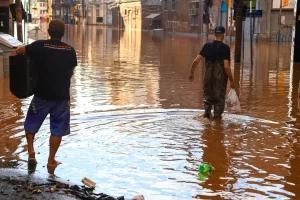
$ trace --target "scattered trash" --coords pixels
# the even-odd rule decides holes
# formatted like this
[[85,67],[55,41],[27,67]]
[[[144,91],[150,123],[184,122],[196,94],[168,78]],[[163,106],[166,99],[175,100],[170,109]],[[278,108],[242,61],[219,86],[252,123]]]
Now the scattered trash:
[[70,183],[70,182],[64,180],[59,178],[54,175],[55,176],[50,176],[47,180],[51,182],[52,183],[57,187],[55,188],[63,188],[68,189],[71,184]]
[[95,188],[96,184],[96,183],[87,178],[83,178],[85,179],[82,179],[82,183],[90,188]]
[[41,192],[41,190],[39,189],[35,190],[34,191],[33,189],[32,194],[40,194]]
[[73,185],[69,187],[71,188],[65,191],[66,192],[76,196],[82,199],[95,200],[125,200],[124,196],[119,197],[115,198],[111,196],[107,195],[103,193],[96,194],[98,193],[93,193],[93,189],[83,186]]
[[54,188],[50,188],[50,192],[52,193],[56,190]]
[[69,185],[63,183],[57,182],[56,185],[57,188],[67,188],[65,189],[69,188]]
[[205,163],[204,163],[200,165],[198,170],[199,170],[198,178],[200,181],[204,181],[208,178],[207,177],[211,175],[213,170],[214,170],[214,168],[211,164]]
[[143,195],[139,195],[133,198],[131,199],[134,200],[145,200],[144,196]]
[[270,176],[268,176],[263,179],[273,181],[278,181],[282,179],[281,177],[269,175]]

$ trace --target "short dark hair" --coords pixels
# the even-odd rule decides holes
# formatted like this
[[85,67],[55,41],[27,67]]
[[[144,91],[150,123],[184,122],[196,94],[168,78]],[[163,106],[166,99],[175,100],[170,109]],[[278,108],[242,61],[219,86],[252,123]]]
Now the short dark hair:
[[55,20],[51,20],[50,24],[49,22],[49,27],[48,32],[51,38],[61,39],[64,35],[65,29],[65,23],[61,20],[53,19]]

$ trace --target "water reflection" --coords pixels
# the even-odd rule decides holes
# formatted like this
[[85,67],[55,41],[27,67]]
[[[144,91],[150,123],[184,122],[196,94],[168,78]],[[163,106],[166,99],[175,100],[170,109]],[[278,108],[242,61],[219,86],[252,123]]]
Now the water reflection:
[[0,167],[14,167],[18,165],[17,162],[20,159],[17,153],[23,149],[18,147],[22,142],[22,135],[18,134],[21,131],[23,131],[23,125],[22,120],[24,116],[23,103],[17,98],[10,94],[9,89],[9,85],[8,80],[9,79],[5,78],[0,80],[0,124],[1,124],[0,128],[1,132],[0,137],[0,152],[1,158]]
[[196,196],[199,198],[204,198],[208,195],[216,197],[221,198],[223,192],[230,188],[228,181],[233,178],[228,177],[229,173],[227,173],[229,168],[230,160],[228,155],[226,151],[225,145],[226,139],[225,141],[226,129],[224,122],[213,123],[211,124],[206,122],[204,126],[202,137],[203,143],[206,147],[203,147],[203,154],[202,158],[203,162],[211,163],[215,169],[212,176],[208,178],[205,183],[201,183],[204,185],[205,189],[202,194]]
[[[291,142],[291,151],[289,156],[290,164],[290,173],[286,178],[287,182],[289,182],[289,184],[285,185],[285,190],[292,191],[299,191],[300,189],[299,181],[300,175],[299,169],[300,165],[300,147],[299,143],[300,137],[298,132],[297,134],[291,135],[289,138]],[[293,74],[291,74],[291,88],[292,88],[291,92],[291,96],[290,113],[291,121],[288,123],[294,125],[294,127],[300,129],[300,108],[299,104],[298,89],[297,91],[300,81],[300,64],[298,63],[294,63],[292,70],[293,70]]]
[[[132,196],[140,193],[145,195],[147,199],[181,199],[204,198],[214,199],[279,198],[290,198],[300,195],[298,188],[299,146],[297,145],[299,128],[299,112],[297,98],[297,89],[300,78],[298,71],[299,67],[295,66],[291,76],[289,68],[289,44],[281,44],[279,51],[279,66],[273,56],[277,54],[276,44],[259,43],[255,48],[253,69],[249,67],[248,47],[246,42],[245,61],[242,65],[232,64],[236,83],[240,92],[241,102],[243,111],[241,115],[225,114],[222,124],[208,124],[201,120],[195,120],[194,116],[203,112],[202,82],[204,71],[204,63],[197,69],[194,84],[187,81],[191,63],[203,44],[201,38],[193,38],[178,36],[150,37],[147,32],[125,32],[94,26],[88,26],[84,29],[80,26],[68,26],[64,40],[76,48],[79,65],[72,80],[71,97],[71,128],[72,134],[64,139],[57,157],[64,162],[54,171],[57,176],[79,183],[83,177],[88,177],[99,184],[99,190],[110,194]],[[30,99],[20,101],[11,96],[8,89],[8,77],[0,80],[0,128],[1,136],[0,152],[4,160],[17,160],[16,164],[21,168],[26,169],[27,152],[25,146],[26,142],[22,128],[24,119]],[[35,140],[38,162],[37,171],[46,173],[47,169],[43,167],[47,162],[49,131],[49,121],[46,120]],[[204,184],[198,180],[198,166],[204,162],[211,162],[216,169]],[[275,182],[264,180],[269,175],[275,175],[283,178]]]

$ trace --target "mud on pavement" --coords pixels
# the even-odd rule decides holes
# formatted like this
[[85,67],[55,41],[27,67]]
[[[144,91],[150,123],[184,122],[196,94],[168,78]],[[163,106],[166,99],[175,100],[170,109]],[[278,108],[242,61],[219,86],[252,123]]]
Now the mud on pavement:
[[[0,200],[13,200],[36,199],[34,200],[43,199],[53,199],[70,200],[77,199],[76,197],[65,193],[62,188],[55,188],[55,184],[51,183],[52,182],[47,181],[47,177],[44,177],[33,174],[29,174],[25,171],[12,169],[0,169]],[[54,188],[54,192],[50,192],[50,188]]]

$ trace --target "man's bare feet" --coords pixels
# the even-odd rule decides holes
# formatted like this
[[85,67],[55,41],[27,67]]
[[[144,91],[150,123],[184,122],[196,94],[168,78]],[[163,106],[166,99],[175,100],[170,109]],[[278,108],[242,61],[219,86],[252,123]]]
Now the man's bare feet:
[[48,166],[47,165],[48,172],[50,175],[54,175],[55,171],[55,169],[58,167],[56,166],[57,167]]
[[37,163],[35,156],[35,152],[31,152],[30,154],[29,152],[28,161],[28,165],[36,165]]
[[50,162],[52,161],[48,161],[47,167],[56,167],[61,164],[63,163],[55,160],[54,161]]

